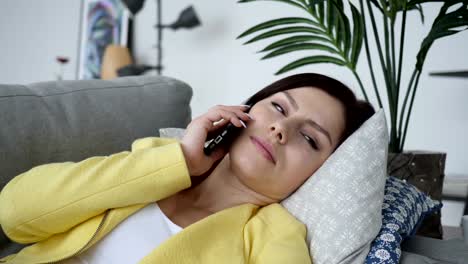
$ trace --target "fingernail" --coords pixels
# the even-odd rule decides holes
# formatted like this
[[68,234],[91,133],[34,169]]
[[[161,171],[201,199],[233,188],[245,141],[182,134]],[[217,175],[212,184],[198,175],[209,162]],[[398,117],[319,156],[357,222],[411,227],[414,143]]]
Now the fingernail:
[[249,105],[240,105],[248,108],[252,107]]
[[244,128],[247,128],[246,124],[241,120],[239,120]]
[[248,115],[251,120],[254,120],[254,118],[248,113],[245,114]]

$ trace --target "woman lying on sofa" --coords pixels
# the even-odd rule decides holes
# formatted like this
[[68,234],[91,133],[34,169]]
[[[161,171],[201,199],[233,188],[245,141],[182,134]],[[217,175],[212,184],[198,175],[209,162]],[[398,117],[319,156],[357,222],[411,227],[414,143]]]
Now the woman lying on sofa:
[[[0,194],[0,223],[5,233],[14,241],[30,245],[17,254],[8,256],[0,261],[4,263],[106,263],[311,263],[305,239],[307,229],[278,203],[290,195],[315,171],[319,168],[338,146],[375,112],[367,102],[357,100],[352,91],[340,82],[322,75],[309,73],[294,75],[280,80],[259,91],[245,102],[248,106],[215,106],[206,113],[192,120],[182,141],[168,138],[144,138],[133,142],[131,152],[126,151],[107,156],[92,157],[80,162],[53,163],[36,167],[12,179]],[[229,122],[241,129],[239,134],[227,147],[219,148],[209,155],[204,155],[204,145],[209,136],[220,132]]]

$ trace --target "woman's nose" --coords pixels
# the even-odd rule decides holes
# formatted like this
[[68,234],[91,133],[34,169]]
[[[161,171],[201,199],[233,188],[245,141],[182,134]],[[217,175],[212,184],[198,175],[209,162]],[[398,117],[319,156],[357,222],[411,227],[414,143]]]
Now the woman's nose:
[[281,144],[283,144],[285,143],[287,139],[286,136],[286,132],[283,126],[280,125],[276,123],[270,126],[270,133],[272,134],[272,138],[273,138]]

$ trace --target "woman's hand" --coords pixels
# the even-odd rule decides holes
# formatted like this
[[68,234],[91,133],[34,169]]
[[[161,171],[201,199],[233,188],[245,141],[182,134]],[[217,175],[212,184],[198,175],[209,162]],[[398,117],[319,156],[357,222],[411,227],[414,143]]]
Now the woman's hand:
[[242,105],[238,106],[230,106],[218,105],[211,108],[204,114],[199,116],[191,121],[186,130],[186,133],[180,142],[191,177],[192,176],[198,176],[208,171],[215,162],[220,159],[226,154],[226,150],[219,148],[208,156],[204,155],[204,148],[208,135],[218,130],[226,125],[230,122],[238,127],[243,127],[241,120],[245,121],[250,120],[250,116],[244,112],[250,107]]

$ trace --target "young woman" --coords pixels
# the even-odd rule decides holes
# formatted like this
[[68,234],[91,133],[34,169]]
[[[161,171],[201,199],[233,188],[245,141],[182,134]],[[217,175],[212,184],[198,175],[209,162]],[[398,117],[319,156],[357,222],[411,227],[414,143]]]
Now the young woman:
[[[305,226],[293,217],[278,203],[291,194],[318,169],[340,144],[374,113],[372,106],[357,99],[350,89],[338,81],[319,74],[308,73],[295,75],[279,80],[256,93],[246,101],[247,106],[216,106],[190,123],[182,140],[158,138],[143,138],[132,143],[132,150],[104,157],[93,157],[77,163],[55,163],[35,167],[10,181],[0,194],[0,223],[4,231],[12,240],[30,245],[17,254],[6,257],[2,261],[8,263],[45,263],[58,262],[70,264],[139,263],[311,263],[305,239]],[[218,149],[208,156],[202,152],[208,135],[219,131],[230,122],[240,128],[244,127],[228,147]]]

